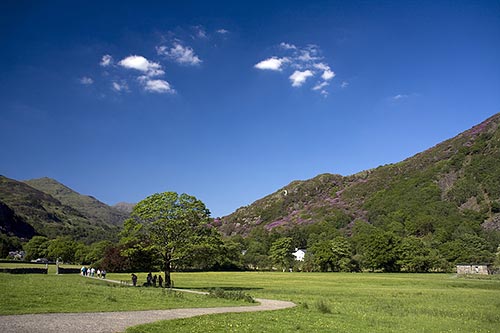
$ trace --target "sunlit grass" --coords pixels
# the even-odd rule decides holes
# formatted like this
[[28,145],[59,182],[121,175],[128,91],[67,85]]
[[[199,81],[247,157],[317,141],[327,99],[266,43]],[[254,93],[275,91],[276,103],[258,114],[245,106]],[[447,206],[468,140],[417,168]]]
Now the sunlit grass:
[[500,322],[500,281],[456,278],[451,275],[423,274],[364,274],[300,273],[249,273],[176,273],[174,277],[179,287],[199,289],[215,287],[245,291],[255,297],[290,300],[298,304],[295,308],[270,312],[218,315],[162,322],[131,328],[127,332],[163,332],[167,331],[184,332],[404,332],[499,332]]
[[101,280],[82,277],[78,275],[32,274],[15,274],[0,273],[0,314],[45,313],[119,311],[203,307],[249,305],[246,302],[213,298],[203,295],[182,293],[159,288],[131,287],[113,283],[108,283]]

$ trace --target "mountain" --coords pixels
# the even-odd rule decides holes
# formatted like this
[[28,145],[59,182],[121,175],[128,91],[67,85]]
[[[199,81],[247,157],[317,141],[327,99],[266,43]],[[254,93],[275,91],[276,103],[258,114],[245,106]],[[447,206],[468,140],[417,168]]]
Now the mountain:
[[[10,231],[25,228],[21,225],[27,224],[31,226],[36,234],[43,235],[52,238],[59,236],[70,236],[75,239],[84,241],[89,243],[100,240],[107,239],[115,239],[120,228],[112,222],[93,218],[89,218],[87,212],[82,212],[71,206],[63,203],[49,194],[39,190],[23,182],[17,181],[0,175],[0,201],[3,203],[2,208],[3,212],[2,225],[3,229],[7,229],[7,226],[15,225],[17,227],[10,227]],[[24,237],[22,233],[11,232],[18,237]]]
[[312,225],[319,222],[328,223],[348,234],[356,221],[360,220],[381,228],[399,230],[402,234],[420,237],[430,234],[449,239],[454,231],[461,228],[489,230],[500,230],[500,113],[453,138],[401,162],[383,166],[348,176],[323,174],[309,180],[293,182],[271,194],[214,222],[225,235],[247,235],[255,228],[279,231],[289,230],[295,227]]
[[127,218],[129,214],[120,210],[107,205],[90,196],[82,195],[66,186],[51,178],[44,177],[42,178],[23,181],[32,187],[50,195],[60,201],[64,205],[74,208],[80,212],[91,221],[97,223],[110,223],[119,226],[123,225],[123,221]]
[[127,214],[128,215],[131,213],[136,204],[134,203],[133,203],[120,202],[112,206],[115,209]]

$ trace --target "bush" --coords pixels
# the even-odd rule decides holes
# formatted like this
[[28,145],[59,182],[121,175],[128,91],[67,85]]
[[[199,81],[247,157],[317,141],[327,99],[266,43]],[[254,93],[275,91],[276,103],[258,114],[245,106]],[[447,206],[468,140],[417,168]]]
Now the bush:
[[209,291],[209,297],[217,298],[221,298],[231,300],[242,300],[251,303],[255,303],[255,300],[249,295],[241,291],[227,291],[220,288],[216,288]]

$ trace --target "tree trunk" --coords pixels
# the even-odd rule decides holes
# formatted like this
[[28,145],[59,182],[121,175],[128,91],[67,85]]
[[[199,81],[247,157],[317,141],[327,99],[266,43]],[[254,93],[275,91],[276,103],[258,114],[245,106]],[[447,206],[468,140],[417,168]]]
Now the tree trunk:
[[170,288],[172,287],[171,274],[171,269],[170,254],[167,253],[165,257],[165,264],[164,268],[165,280],[165,286],[166,288]]

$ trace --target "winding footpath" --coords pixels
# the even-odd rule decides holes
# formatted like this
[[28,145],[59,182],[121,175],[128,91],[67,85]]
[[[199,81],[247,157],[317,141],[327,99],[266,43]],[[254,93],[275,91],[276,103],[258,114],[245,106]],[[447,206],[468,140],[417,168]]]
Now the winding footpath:
[[[82,333],[94,332],[107,333],[123,332],[129,327],[161,320],[167,320],[193,317],[203,315],[227,313],[235,313],[265,311],[284,309],[296,306],[293,302],[263,299],[255,299],[261,304],[256,306],[227,307],[205,308],[193,308],[162,310],[133,311],[117,312],[70,313],[33,314],[0,316],[0,332],[5,333],[18,333],[22,332],[31,333],[61,332]],[[175,289],[175,290],[185,292],[204,293],[190,290]],[[118,281],[106,280],[106,281],[121,283]]]

